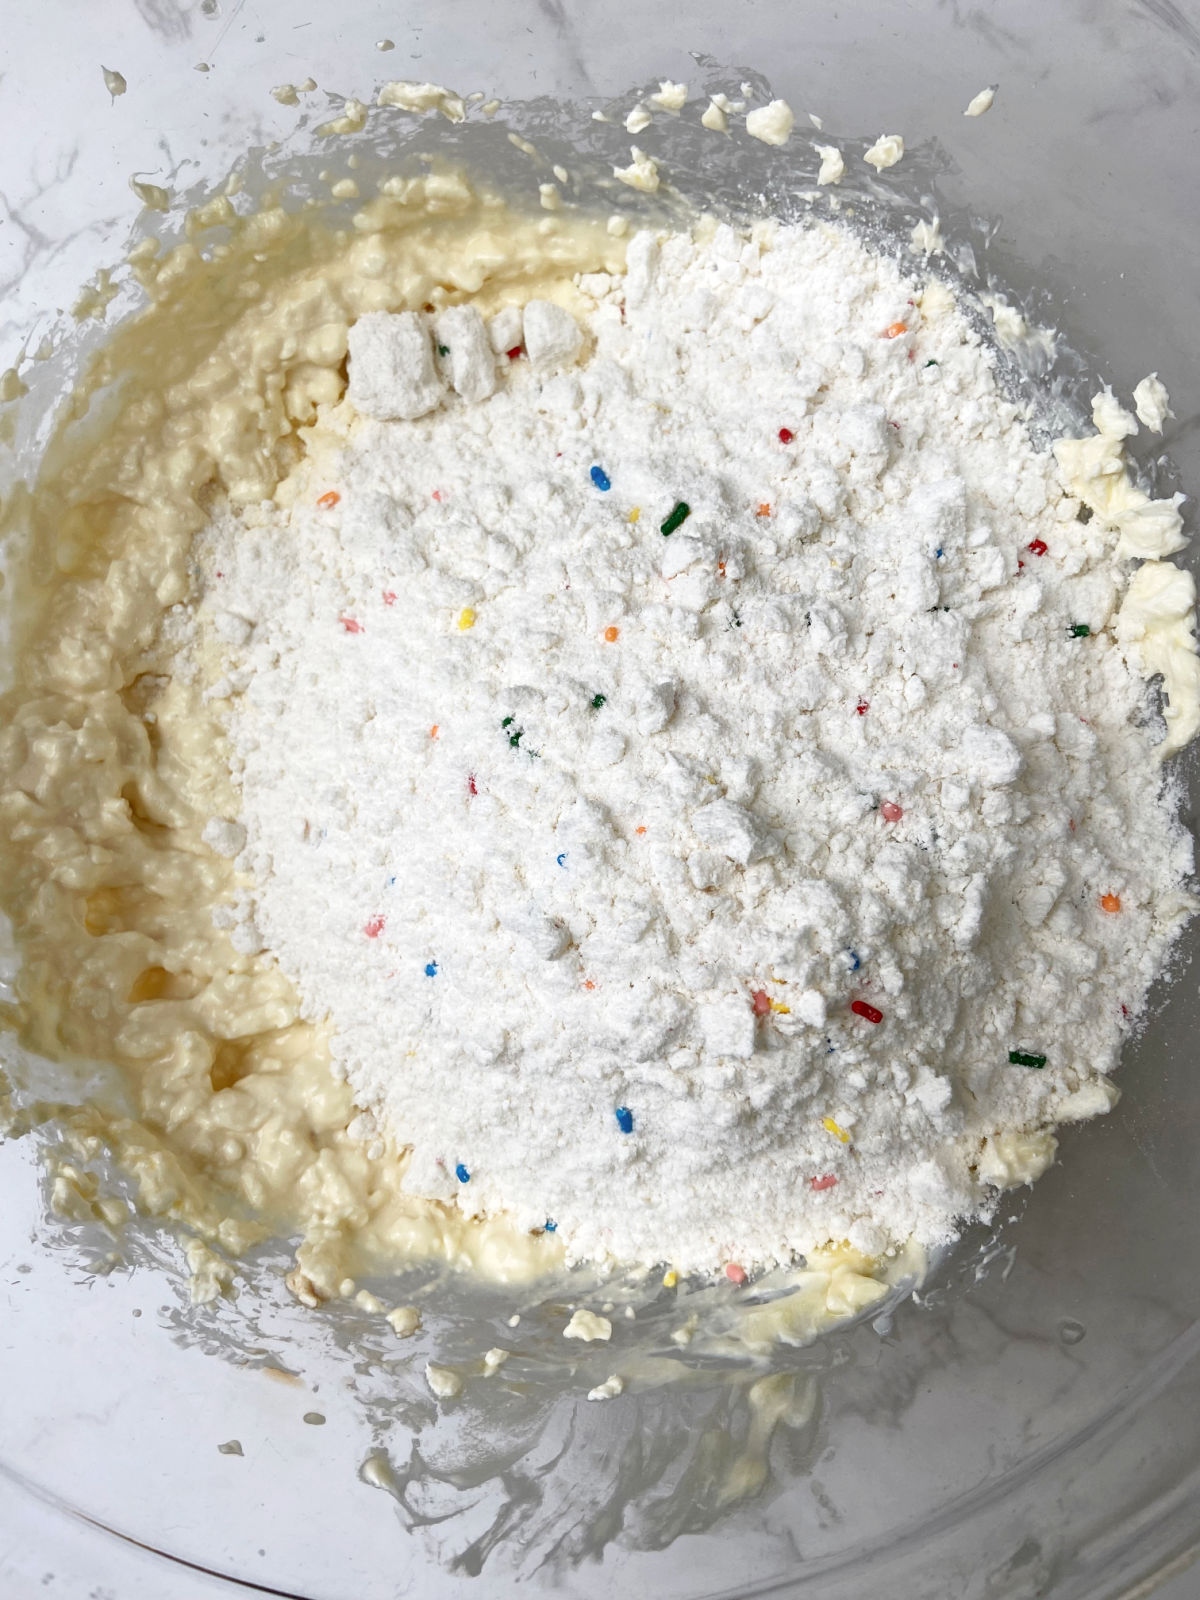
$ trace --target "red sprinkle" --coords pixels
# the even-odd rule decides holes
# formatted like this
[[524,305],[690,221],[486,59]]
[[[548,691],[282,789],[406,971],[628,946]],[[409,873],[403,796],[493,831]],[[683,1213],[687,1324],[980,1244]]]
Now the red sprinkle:
[[522,347],[519,345],[509,349],[506,353],[509,361],[518,359],[522,353]]
[[747,1274],[744,1268],[736,1263],[728,1263],[725,1268],[725,1274],[730,1281],[737,1285],[743,1285],[747,1280]]
[[319,497],[316,502],[317,506],[322,509],[330,509],[337,505],[340,501],[341,497],[339,492],[335,490],[330,490]]
[[442,494],[440,489],[435,489],[432,493],[432,499],[436,502],[440,503],[442,499]]
[[861,700],[856,705],[856,713],[861,716],[865,715],[869,708],[869,703]]
[[873,1024],[879,1024],[883,1019],[883,1013],[873,1006],[863,1000],[856,1000],[851,1003],[851,1011]]
[[476,796],[478,792],[475,775],[469,774],[467,782],[468,792],[470,796]]
[[383,915],[377,914],[368,920],[364,928],[365,936],[371,939],[377,938],[385,928],[386,919]]
[[1047,543],[1039,538],[1031,542],[1027,547],[1030,553],[1036,556],[1042,556],[1047,553],[1048,549]]
[[752,1006],[755,1016],[765,1016],[771,1011],[770,1000],[765,990],[752,991]]
[[386,606],[393,606],[397,598],[396,592],[390,591],[383,591],[383,599]]
[[832,1174],[827,1174],[820,1177],[815,1177],[810,1180],[810,1187],[813,1191],[818,1192],[828,1190],[837,1184],[838,1180],[836,1176]]
[[779,428],[778,437],[781,443],[787,444],[793,441],[794,437],[794,433],[786,427]]
[[902,807],[891,801],[883,801],[880,806],[880,812],[883,820],[889,823],[899,822],[903,815]]
[[339,616],[339,620],[347,634],[359,634],[365,631],[363,625],[357,620],[353,618],[344,616]]

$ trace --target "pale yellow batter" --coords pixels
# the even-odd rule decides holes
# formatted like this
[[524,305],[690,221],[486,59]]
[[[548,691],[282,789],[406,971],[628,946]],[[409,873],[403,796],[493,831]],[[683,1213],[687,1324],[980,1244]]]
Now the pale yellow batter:
[[[203,841],[206,822],[239,811],[223,750],[221,702],[172,671],[192,539],[220,497],[242,506],[289,493],[288,476],[322,444],[321,413],[342,398],[348,325],[366,311],[443,307],[471,295],[485,314],[538,295],[576,309],[575,273],[623,269],[622,231],[592,217],[519,215],[452,172],[388,181],[342,233],[269,203],[242,219],[224,195],[190,215],[187,242],[163,254],[150,242],[131,257],[149,307],[115,332],[84,378],[49,448],[34,492],[14,494],[4,511],[7,530],[21,533],[26,563],[17,576],[19,682],[6,698],[0,742],[0,870],[23,961],[16,1004],[2,1018],[26,1049],[55,1060],[113,1062],[124,1072],[132,1107],[40,1108],[62,1118],[75,1159],[56,1174],[59,1207],[117,1224],[123,1209],[99,1191],[85,1163],[105,1149],[134,1180],[143,1211],[184,1225],[197,1297],[223,1293],[241,1252],[278,1232],[300,1236],[289,1287],[307,1305],[354,1293],[356,1274],[437,1258],[512,1283],[552,1271],[561,1257],[552,1235],[521,1233],[503,1219],[465,1220],[460,1212],[401,1192],[405,1153],[360,1142],[350,1093],[330,1072],[326,1036],[299,1020],[296,994],[268,958],[240,955],[212,917],[235,891],[234,867]],[[823,1323],[873,1305],[916,1260],[875,1261],[835,1245],[795,1278],[799,1292],[753,1312],[743,1344],[806,1339]],[[1126,617],[1149,663],[1194,656],[1179,575]],[[1049,1134],[1041,1148],[1006,1152],[1005,1181],[1026,1182],[1054,1157]]]

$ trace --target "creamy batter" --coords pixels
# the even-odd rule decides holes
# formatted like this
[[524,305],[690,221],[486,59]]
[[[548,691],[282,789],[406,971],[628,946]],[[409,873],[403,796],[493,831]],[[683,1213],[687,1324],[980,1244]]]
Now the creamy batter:
[[[92,1105],[65,1118],[81,1159],[107,1146],[136,1181],[144,1210],[184,1223],[197,1236],[190,1260],[202,1295],[217,1294],[230,1277],[225,1258],[282,1229],[301,1235],[290,1286],[309,1305],[353,1290],[353,1274],[405,1260],[439,1257],[514,1282],[553,1269],[560,1253],[552,1234],[519,1230],[501,1217],[465,1221],[456,1209],[405,1194],[403,1152],[362,1141],[350,1092],[330,1074],[327,1037],[300,1019],[297,997],[268,957],[241,954],[213,922],[237,890],[233,867],[209,823],[238,811],[221,752],[223,732],[200,682],[171,674],[191,540],[207,520],[218,484],[235,505],[270,500],[313,443],[322,410],[341,398],[350,324],[368,312],[443,307],[470,296],[486,315],[537,296],[575,310],[574,274],[623,269],[623,242],[602,219],[516,216],[453,174],[393,180],[357,216],[352,234],[325,233],[272,206],[241,220],[224,201],[193,215],[190,241],[163,255],[150,243],[134,259],[151,305],[101,350],[48,454],[35,496],[14,502],[8,519],[28,533],[20,671],[0,749],[0,816],[9,907],[25,959],[13,1021],[25,1046],[54,1059],[106,1059],[124,1068],[132,1103],[126,1115]],[[1196,721],[1188,578],[1157,561],[1121,614],[1147,665],[1180,686],[1175,744]],[[837,1248],[813,1263],[812,1290],[829,1316],[877,1299],[892,1266]],[[1112,492],[1120,438],[1063,462],[1082,484],[1105,479],[1102,514],[1140,511]],[[651,191],[658,183],[656,164],[637,149],[620,181]],[[65,1173],[63,1200],[101,1208],[82,1176]],[[230,225],[230,240],[205,260],[198,242],[212,226]],[[880,140],[880,166],[900,158],[901,141]],[[1018,1158],[994,1181],[1022,1181],[1029,1173]],[[1163,539],[1132,554],[1169,554]]]

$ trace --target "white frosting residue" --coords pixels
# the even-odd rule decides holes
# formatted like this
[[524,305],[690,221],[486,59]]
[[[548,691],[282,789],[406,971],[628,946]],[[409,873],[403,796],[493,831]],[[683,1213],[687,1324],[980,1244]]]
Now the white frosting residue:
[[816,151],[821,160],[817,181],[819,185],[839,184],[845,174],[845,163],[841,151],[834,145],[816,145]]
[[964,116],[973,118],[981,116],[992,108],[995,98],[997,86],[993,85],[985,88],[975,95],[969,103],[964,112]]
[[767,105],[749,112],[746,119],[746,129],[751,136],[769,145],[781,146],[787,143],[795,124],[794,113],[784,100],[773,100]]
[[465,115],[465,104],[460,96],[442,86],[429,82],[400,81],[385,83],[378,92],[376,103],[381,107],[392,107],[416,113],[436,110],[453,123],[463,122]]
[[687,84],[675,83],[669,80],[661,80],[658,92],[648,96],[649,103],[657,109],[677,114],[681,111],[687,100],[688,94]]
[[1162,709],[1168,732],[1158,751],[1163,758],[1184,747],[1200,730],[1200,664],[1195,633],[1196,584],[1192,574],[1170,562],[1147,560],[1133,576],[1116,619],[1115,634],[1133,665],[1147,676],[1161,673],[1166,703]]
[[874,166],[878,173],[897,164],[904,154],[904,140],[900,135],[881,135],[865,153],[863,158],[865,162]]
[[660,185],[658,166],[656,162],[637,146],[631,146],[631,161],[630,166],[623,168],[614,167],[613,173],[618,180],[632,188],[651,193],[657,191]]
[[1169,398],[1167,390],[1155,372],[1140,381],[1133,391],[1133,396],[1137,417],[1152,432],[1161,433],[1166,420],[1175,416],[1169,406]]
[[1122,441],[1137,425],[1107,391],[1093,397],[1093,423],[1098,432],[1080,439],[1063,438],[1053,444],[1065,488],[1120,534],[1116,556],[1150,559],[1165,557],[1182,548],[1186,542],[1178,507],[1184,497],[1178,493],[1167,499],[1155,500],[1132,482],[1127,472]]

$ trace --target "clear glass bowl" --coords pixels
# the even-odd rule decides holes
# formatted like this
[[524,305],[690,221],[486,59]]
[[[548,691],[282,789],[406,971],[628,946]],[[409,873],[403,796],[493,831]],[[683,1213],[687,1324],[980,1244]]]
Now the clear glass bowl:
[[[1060,1164],[991,1231],[965,1239],[917,1298],[788,1356],[780,1424],[766,1441],[752,1429],[748,1373],[675,1359],[676,1381],[589,1406],[582,1371],[566,1382],[550,1321],[507,1295],[456,1288],[420,1341],[384,1341],[352,1308],[314,1318],[263,1285],[233,1306],[191,1307],[178,1290],[178,1247],[150,1236],[112,1260],[89,1230],[48,1220],[33,1147],[19,1140],[0,1151],[5,1377],[0,1389],[0,1572],[12,1593],[101,1594],[187,1598],[247,1586],[322,1600],[506,1594],[793,1595],[808,1600],[1115,1600],[1145,1595],[1184,1572],[1200,1540],[1200,1092],[1193,1072],[1200,1005],[1184,964],[1122,1069],[1123,1102],[1110,1118],[1064,1135]],[[425,78],[532,104],[521,114],[553,140],[557,99],[607,101],[664,76],[736,90],[744,62],[838,142],[899,130],[913,153],[906,177],[986,272],[1046,307],[1090,368],[1124,391],[1155,366],[1173,395],[1167,465],[1140,458],[1166,484],[1200,485],[1200,338],[1193,268],[1200,242],[1194,180],[1194,108],[1200,98],[1200,25],[1174,6],[1120,0],[1056,7],[1013,0],[978,11],[933,0],[887,0],[823,13],[792,3],[692,3],[631,14],[614,0],[569,7],[524,0],[309,4],[296,0],[111,0],[86,8],[52,0],[9,17],[0,244],[6,362],[47,329],[98,264],[115,261],[138,209],[129,176],[182,187],[220,176],[248,144],[286,138],[300,114],[270,99],[271,86],[315,76],[312,123],[333,92],[366,97],[383,78]],[[504,1342],[521,1347],[501,1382],[440,1416],[422,1380],[423,1362]],[[728,170],[697,139],[687,192],[728,196]],[[963,121],[965,103],[987,83],[1000,84],[993,111]],[[111,101],[100,64],[123,72],[129,91]],[[762,170],[786,189],[786,152]],[[623,151],[619,125],[594,134]]]

